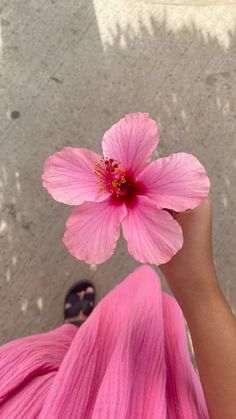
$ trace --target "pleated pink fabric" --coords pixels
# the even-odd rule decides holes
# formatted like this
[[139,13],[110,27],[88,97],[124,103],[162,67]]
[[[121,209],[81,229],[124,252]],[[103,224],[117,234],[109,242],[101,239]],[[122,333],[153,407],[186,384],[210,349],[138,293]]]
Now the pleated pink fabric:
[[190,361],[182,313],[174,298],[161,291],[160,281],[156,273],[149,266],[142,266],[131,274],[108,294],[97,306],[86,322],[78,330],[74,325],[66,324],[50,332],[16,340],[0,347],[0,418],[17,419],[28,418],[52,419],[56,418],[103,419],[204,419],[209,418],[200,382]]

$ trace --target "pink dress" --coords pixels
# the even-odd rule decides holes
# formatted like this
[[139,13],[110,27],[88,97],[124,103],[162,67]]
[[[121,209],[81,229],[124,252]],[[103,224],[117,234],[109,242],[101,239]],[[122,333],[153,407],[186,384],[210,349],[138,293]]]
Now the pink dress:
[[46,333],[24,338],[8,343],[0,348],[0,419],[29,419],[33,418],[48,419],[60,418],[99,419],[204,419],[209,418],[203,393],[199,379],[190,361],[182,313],[174,298],[161,291],[159,277],[149,266],[141,266],[117,286],[99,303],[90,316],[80,328],[70,324],[66,324]]

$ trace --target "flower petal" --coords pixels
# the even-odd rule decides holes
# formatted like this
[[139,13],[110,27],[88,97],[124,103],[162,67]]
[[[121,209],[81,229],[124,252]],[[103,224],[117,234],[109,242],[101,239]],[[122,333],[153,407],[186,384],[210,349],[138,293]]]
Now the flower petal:
[[64,243],[72,255],[78,259],[93,264],[98,264],[107,260],[113,253],[120,233],[119,230],[119,225],[126,215],[127,213],[125,205],[112,205],[109,199],[99,203],[87,202],[75,208],[67,221],[66,230],[64,236]]
[[146,191],[146,195],[160,208],[166,208],[181,212],[186,210],[195,208],[202,200],[208,196],[210,186],[210,182],[204,168],[197,159],[193,155],[184,153],[177,153],[165,158],[162,158],[150,164],[140,175],[138,181],[143,183]]
[[89,150],[81,148],[73,148],[67,147],[52,155],[46,160],[42,177],[43,185],[56,201],[71,205],[78,205],[86,201],[102,201],[107,198],[108,194],[103,192],[99,192],[99,186],[97,182],[97,177],[94,173],[95,165],[102,157]]
[[133,208],[129,208],[127,216],[122,222],[123,234],[128,243],[128,251],[134,258],[141,262],[146,263],[146,262],[158,265],[165,263],[170,260],[172,256],[180,250],[183,244],[183,239],[182,230],[180,226],[167,211],[156,209],[148,198],[139,196],[137,199],[137,204]]
[[147,113],[136,113],[134,114],[130,114],[123,118],[109,129],[104,135],[102,144],[104,157],[107,157],[115,159],[121,162],[121,166],[128,171],[131,175],[134,174],[138,175],[147,165],[151,158],[152,153],[158,144],[159,142],[159,134],[157,125],[155,121],[149,118]]

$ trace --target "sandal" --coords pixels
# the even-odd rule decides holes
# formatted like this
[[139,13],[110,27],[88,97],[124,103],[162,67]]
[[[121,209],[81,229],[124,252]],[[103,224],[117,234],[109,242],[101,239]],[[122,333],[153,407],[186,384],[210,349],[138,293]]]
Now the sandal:
[[[64,319],[66,323],[70,323],[75,325],[79,327],[83,324],[85,320],[69,320],[79,315],[80,311],[82,311],[84,315],[88,317],[91,313],[94,307],[95,303],[96,292],[94,285],[90,281],[86,280],[82,280],[72,286],[67,293],[65,297],[64,308]],[[89,287],[92,291],[86,291]]]

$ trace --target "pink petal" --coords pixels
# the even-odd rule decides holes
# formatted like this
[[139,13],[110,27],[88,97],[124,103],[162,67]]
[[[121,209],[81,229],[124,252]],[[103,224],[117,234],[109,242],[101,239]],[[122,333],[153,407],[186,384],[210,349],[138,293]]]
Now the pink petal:
[[121,162],[121,166],[131,174],[138,174],[146,167],[150,160],[152,153],[158,144],[159,140],[159,134],[157,125],[155,121],[149,118],[147,113],[136,113],[134,114],[130,114],[123,118],[109,129],[104,135],[103,142],[103,151],[104,157],[112,158]]
[[94,173],[95,165],[102,157],[89,150],[81,148],[73,148],[67,147],[51,156],[46,160],[42,177],[43,185],[56,201],[71,205],[78,205],[86,201],[101,201],[107,198],[108,194],[103,192],[99,192],[98,178]]
[[179,212],[194,208],[205,198],[208,196],[210,186],[210,182],[207,176],[204,168],[197,159],[193,155],[184,153],[177,153],[165,158],[162,158],[150,164],[140,175],[138,179],[140,181],[145,185],[146,195],[160,208],[168,208]]
[[183,244],[183,239],[181,227],[172,217],[167,211],[156,209],[148,198],[139,196],[137,199],[137,205],[129,209],[127,216],[122,222],[123,234],[128,243],[128,251],[134,258],[141,262],[146,263],[146,262],[158,265],[165,263],[170,260],[172,256],[180,250]]
[[64,243],[72,255],[78,259],[93,264],[98,264],[107,260],[113,253],[120,233],[119,230],[119,225],[126,215],[127,213],[125,205],[112,205],[109,199],[99,203],[87,202],[75,208],[67,221],[66,230],[64,236]]

